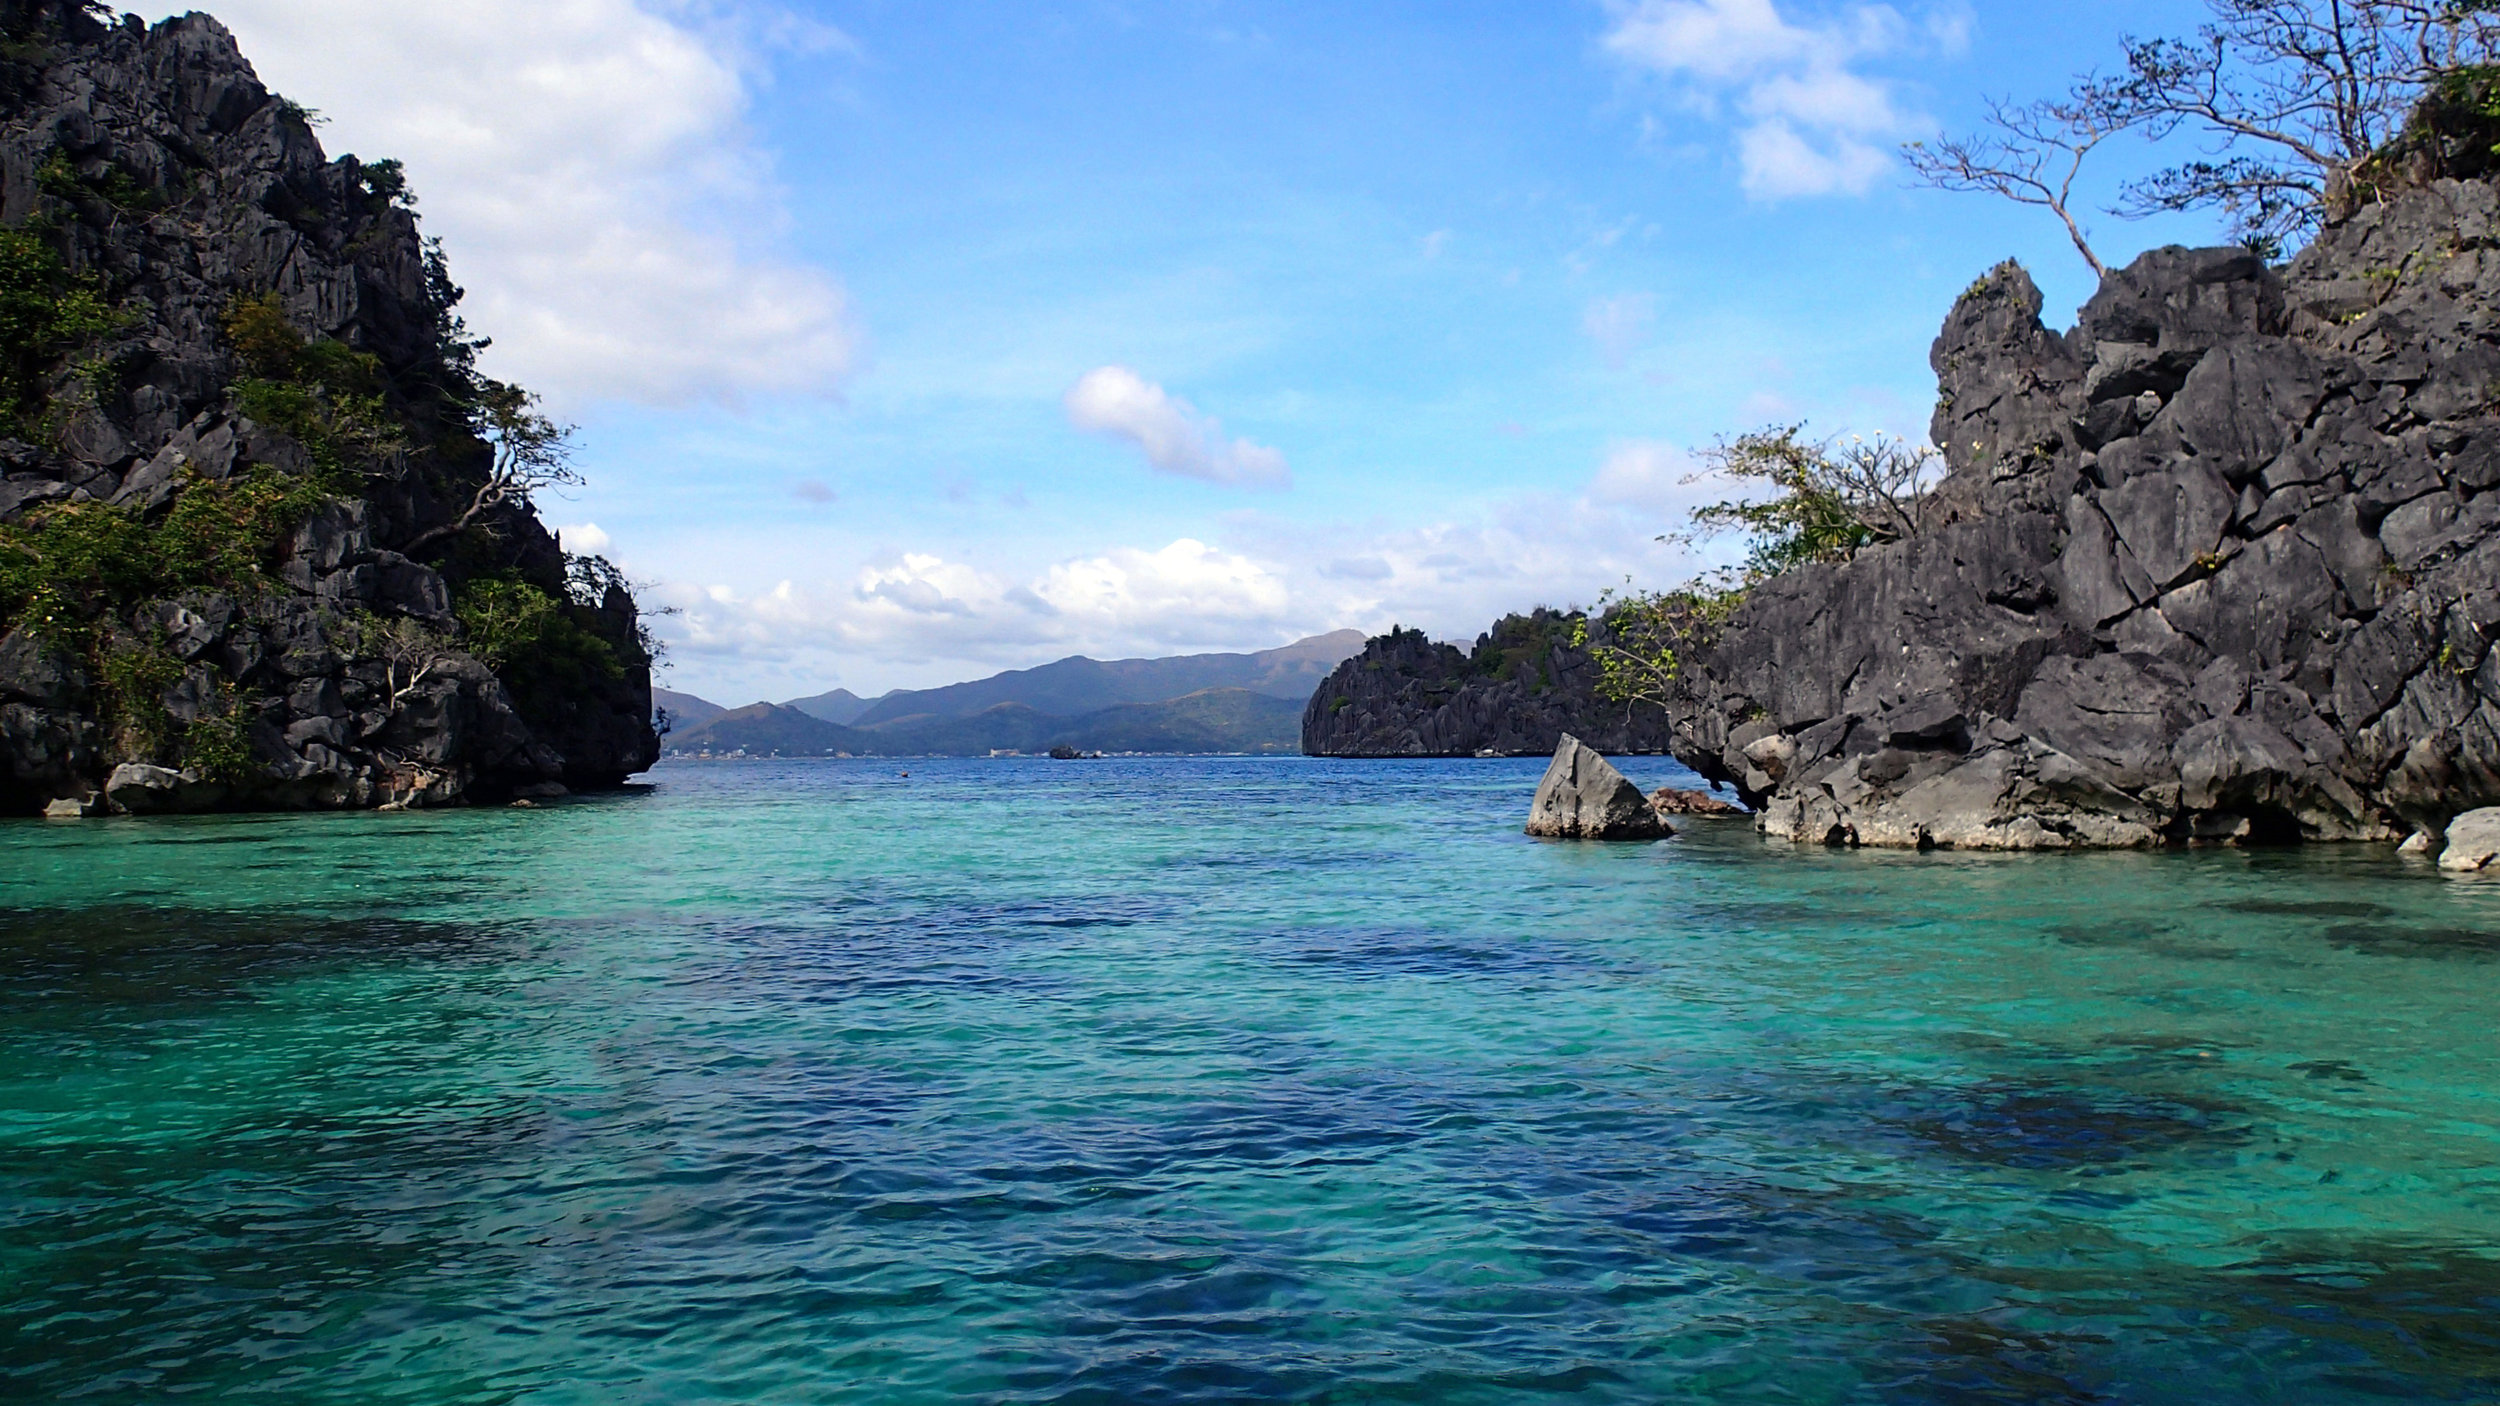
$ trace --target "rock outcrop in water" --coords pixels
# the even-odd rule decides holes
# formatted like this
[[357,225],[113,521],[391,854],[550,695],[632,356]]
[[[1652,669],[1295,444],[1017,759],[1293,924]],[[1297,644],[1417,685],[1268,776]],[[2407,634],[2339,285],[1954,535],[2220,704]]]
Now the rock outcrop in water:
[[1659,839],[1673,833],[1659,811],[1643,793],[1602,756],[1568,734],[1561,739],[1556,754],[1535,795],[1525,833],[1542,838],[1612,841]]
[[1840,565],[1800,569],[1763,584],[1686,673],[1675,752],[1764,811],[1765,832],[1810,842],[1990,848],[2147,845],[2165,841],[2397,839],[2500,797],[2500,666],[2489,641],[2500,612],[2500,197],[2489,183],[2441,180],[2333,226],[2281,272],[2242,250],[2157,250],[2109,279],[2068,335],[2042,327],[2039,293],[2018,267],[1999,268],[1960,300],[1933,352],[1942,393],[1933,434],[1948,456],[1944,527]]
[[[1839,564],[1796,569],[1762,584],[1687,664],[1671,717],[1673,753],[1708,777],[1737,785],[1768,833],[1814,843],[1990,848],[2115,847],[2207,840],[2379,840],[2442,831],[2452,817],[2500,799],[2500,193],[2488,179],[2432,179],[2330,226],[2285,269],[2240,250],[2158,249],[2108,279],[2068,334],[2047,330],[2033,281],[2010,263],[1979,281],[1954,307],[1932,356],[1942,391],[1932,433],[1948,459],[1940,528]],[[1372,734],[1395,736],[1492,707],[1491,690],[1464,684],[1366,717]],[[1316,750],[1338,750],[1339,736],[1305,727]],[[1358,691],[1364,683],[1343,673],[1320,690]]]
[[74,0],[0,4],[0,430],[0,811],[69,813],[120,797],[127,808],[346,807],[503,798],[522,788],[611,785],[654,760],[648,665],[634,602],[603,563],[569,561],[523,501],[486,511],[467,531],[436,533],[468,509],[494,464],[470,342],[452,311],[459,294],[423,241],[394,164],[326,158],[303,110],[269,93],[214,19],[102,23]]
[[1671,739],[1665,717],[1640,713],[1599,697],[1597,664],[1572,639],[1579,617],[1542,609],[1498,622],[1469,652],[1432,641],[1419,631],[1397,630],[1369,642],[1362,654],[1338,668],[1315,692],[1303,713],[1302,748],[1307,755],[1349,757],[1469,757],[1484,754],[1527,756],[1550,754],[1568,733],[1616,755],[1664,753]]

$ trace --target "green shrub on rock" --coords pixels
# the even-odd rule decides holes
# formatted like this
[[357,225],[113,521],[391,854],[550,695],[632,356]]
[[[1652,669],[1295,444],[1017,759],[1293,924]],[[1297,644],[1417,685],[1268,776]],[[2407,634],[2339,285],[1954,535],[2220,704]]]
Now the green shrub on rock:
[[278,561],[296,528],[331,496],[321,481],[264,468],[222,483],[192,478],[160,519],[151,523],[137,509],[90,502],[42,508],[17,524],[0,525],[0,635],[23,625],[38,634],[73,644],[90,639],[99,623],[155,601],[199,590],[253,598],[281,590]]
[[616,648],[574,618],[577,607],[508,572],[469,581],[456,593],[454,610],[462,629],[462,649],[496,672],[527,716],[564,698],[577,696],[595,682],[612,682],[625,676]]
[[0,228],[0,427],[27,434],[47,407],[46,384],[65,357],[112,329],[115,317],[95,284],[73,274],[57,250],[37,230]]

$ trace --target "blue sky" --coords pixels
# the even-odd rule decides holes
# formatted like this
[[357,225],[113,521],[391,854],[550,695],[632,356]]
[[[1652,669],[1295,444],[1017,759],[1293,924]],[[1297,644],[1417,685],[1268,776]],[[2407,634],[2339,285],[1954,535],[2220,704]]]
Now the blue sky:
[[[1970,121],[1982,94],[2040,95],[2115,55],[2118,34],[2189,28],[2196,4],[1834,6],[1767,0],[1373,3],[743,3],[240,0],[220,10],[273,85],[322,110],[331,149],[405,158],[430,231],[445,238],[496,371],[540,388],[580,430],[586,489],[543,506],[574,546],[602,546],[670,605],[671,684],[728,702],[939,683],[1059,658],[1267,647],[1327,629],[1408,623],[1467,640],[1503,610],[1587,601],[1611,583],[1675,584],[1697,563],[1656,541],[1698,497],[1684,452],[1719,435],[1801,418],[1821,431],[1923,434],[1934,387],[1925,352],[1954,295],[2000,258],[2023,258],[2062,321],[2088,292],[2082,264],[2040,212],[1907,188],[1896,144]],[[2215,233],[2204,221],[2151,226],[2096,219],[2105,257]],[[2124,152],[2097,175],[2102,189],[2149,157]]]

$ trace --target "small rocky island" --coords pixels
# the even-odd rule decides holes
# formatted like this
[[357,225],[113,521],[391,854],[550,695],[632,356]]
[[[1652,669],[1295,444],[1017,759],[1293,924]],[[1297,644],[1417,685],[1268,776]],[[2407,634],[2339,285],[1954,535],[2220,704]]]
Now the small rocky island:
[[[1755,806],[1766,834],[1821,844],[2002,849],[2145,846],[2169,842],[2434,839],[2457,817],[2500,798],[2500,196],[2485,121],[2374,201],[2336,217],[2285,267],[2242,249],[2158,249],[2108,277],[2070,332],[2049,330],[2033,280],[2009,263],[1977,281],[1954,306],[1931,356],[1941,389],[1932,434],[1950,469],[1919,535],[1765,579],[1688,655],[1671,702],[1655,713],[1665,750]],[[1550,750],[1567,729],[1617,751],[1648,751],[1651,738],[1588,688],[1585,661],[1548,629],[1532,683],[1516,664],[1489,670],[1415,636],[1377,640],[1320,688],[1305,717],[1305,749],[1325,755],[1449,755]]]
[[568,557],[531,510],[529,489],[564,478],[563,435],[523,392],[481,376],[441,251],[423,240],[396,162],[326,157],[305,110],[267,91],[226,30],[210,17],[107,23],[76,0],[0,2],[0,616],[0,813],[371,807],[494,801],[616,784],[655,761],[647,644],[632,596],[607,562]]

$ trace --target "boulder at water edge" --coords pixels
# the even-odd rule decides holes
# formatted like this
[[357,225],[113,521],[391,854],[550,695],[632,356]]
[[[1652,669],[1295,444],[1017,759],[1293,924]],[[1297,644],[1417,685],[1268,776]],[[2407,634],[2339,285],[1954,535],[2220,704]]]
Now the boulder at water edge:
[[2500,861],[2500,808],[2487,808],[2469,812],[2456,818],[2448,827],[2446,845],[2439,862],[2442,869],[2454,872],[2480,872]]
[[1673,833],[1642,792],[1602,757],[1573,736],[1565,735],[1538,789],[1527,828],[1529,835],[1547,838],[1597,840],[1645,840],[1661,838]]

